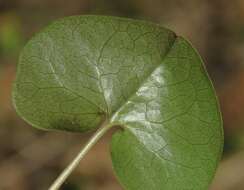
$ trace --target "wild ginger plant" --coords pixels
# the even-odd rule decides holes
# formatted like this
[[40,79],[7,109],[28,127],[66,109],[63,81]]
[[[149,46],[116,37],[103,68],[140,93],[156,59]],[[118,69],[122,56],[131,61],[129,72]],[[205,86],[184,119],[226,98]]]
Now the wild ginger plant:
[[84,156],[103,135],[111,128],[118,127],[111,140],[111,154],[114,171],[124,189],[129,190],[207,190],[213,177],[222,152],[223,140],[222,122],[218,104],[214,89],[199,55],[190,43],[170,30],[153,23],[131,19],[103,16],[72,16],[54,22],[33,37],[24,48],[20,57],[13,92],[13,101],[18,114],[26,121],[34,127],[47,130],[60,130],[78,132],[97,130],[77,156],[51,186],[50,190],[57,190]]

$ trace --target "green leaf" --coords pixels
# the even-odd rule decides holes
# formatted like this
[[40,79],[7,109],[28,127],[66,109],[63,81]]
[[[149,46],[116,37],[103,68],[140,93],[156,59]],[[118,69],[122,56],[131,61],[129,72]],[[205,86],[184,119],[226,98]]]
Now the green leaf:
[[111,147],[113,166],[120,182],[128,190],[206,190],[214,175],[222,150],[223,140],[222,123],[218,105],[214,91],[200,57],[187,41],[177,36],[171,31],[155,24],[142,21],[114,17],[96,16],[76,16],[62,19],[55,22],[33,37],[25,47],[21,55],[17,72],[17,77],[13,94],[15,106],[20,115],[33,126],[44,129],[56,129],[82,132],[96,128],[106,120],[110,125],[121,126],[121,130],[113,135]]

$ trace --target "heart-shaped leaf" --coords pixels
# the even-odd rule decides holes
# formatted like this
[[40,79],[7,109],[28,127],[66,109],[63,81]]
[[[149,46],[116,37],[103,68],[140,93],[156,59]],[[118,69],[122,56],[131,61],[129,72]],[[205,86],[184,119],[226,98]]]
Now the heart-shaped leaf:
[[113,165],[119,180],[126,190],[206,190],[213,176],[222,151],[223,138],[221,118],[214,90],[199,56],[189,43],[181,37],[176,36],[172,31],[151,23],[135,20],[121,18],[100,16],[76,16],[66,18],[55,22],[33,37],[25,47],[20,57],[14,91],[14,101],[17,111],[27,122],[36,127],[46,129],[57,129],[81,132],[96,128],[105,121],[114,126],[121,126],[121,130],[113,135],[111,148]]

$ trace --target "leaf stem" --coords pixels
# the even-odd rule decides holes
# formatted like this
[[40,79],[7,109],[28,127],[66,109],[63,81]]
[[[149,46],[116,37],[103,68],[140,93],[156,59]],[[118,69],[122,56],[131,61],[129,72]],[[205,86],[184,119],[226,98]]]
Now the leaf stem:
[[107,122],[104,122],[101,126],[96,132],[89,140],[86,145],[82,148],[78,154],[74,159],[63,171],[53,183],[50,187],[49,190],[58,190],[71,173],[77,166],[82,159],[86,154],[96,143],[108,130],[110,127],[111,129],[111,124],[107,124]]

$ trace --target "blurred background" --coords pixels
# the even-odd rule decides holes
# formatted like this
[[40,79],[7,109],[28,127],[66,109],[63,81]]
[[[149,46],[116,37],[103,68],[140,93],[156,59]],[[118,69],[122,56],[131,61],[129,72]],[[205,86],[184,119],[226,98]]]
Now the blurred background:
[[[17,116],[11,102],[11,86],[14,78],[20,50],[29,38],[43,27],[55,19],[66,16],[81,14],[93,14],[112,15],[143,19],[159,23],[171,29],[190,40],[200,53],[204,61],[215,86],[222,110],[225,134],[225,145],[223,158],[210,190],[244,190],[244,57],[244,0],[173,0],[169,1],[164,0],[35,0],[0,0],[0,190],[27,190],[32,189],[39,190],[46,189],[75,155],[92,133],[82,134],[76,134],[65,132],[45,132],[34,129]],[[109,144],[111,133],[105,136],[89,153],[62,188],[64,190],[122,190],[113,174],[109,151]]]

